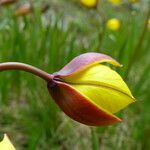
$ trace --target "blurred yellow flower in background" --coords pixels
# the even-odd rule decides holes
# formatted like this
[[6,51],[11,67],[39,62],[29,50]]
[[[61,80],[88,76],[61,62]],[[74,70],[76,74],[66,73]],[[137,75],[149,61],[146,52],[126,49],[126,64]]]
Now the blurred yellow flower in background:
[[121,2],[121,0],[107,0],[114,5],[119,5]]
[[5,134],[4,133],[4,138],[3,139],[0,143],[0,150],[16,150],[10,141],[7,135]]
[[98,2],[98,0],[80,0],[80,3],[84,6],[90,8],[95,8],[97,6]]
[[119,29],[121,25],[121,24],[120,20],[119,20],[115,18],[111,18],[113,19],[109,19],[106,23],[106,27],[110,30],[115,31],[119,30]]
[[150,19],[148,19],[148,27],[150,30]]
[[141,0],[129,0],[130,3],[137,3]]

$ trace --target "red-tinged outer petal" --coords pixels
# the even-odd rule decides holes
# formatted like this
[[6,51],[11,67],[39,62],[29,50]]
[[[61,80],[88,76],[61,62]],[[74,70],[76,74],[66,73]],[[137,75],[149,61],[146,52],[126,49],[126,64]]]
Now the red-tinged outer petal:
[[70,117],[75,120],[79,122],[87,125],[96,126],[100,126],[113,124],[119,122],[121,122],[121,119],[118,118],[112,114],[106,112],[97,107],[97,106],[88,100],[82,95],[72,87],[69,85],[68,84],[57,81],[50,81],[52,82],[48,83],[48,89],[51,95],[60,108]]
[[107,62],[116,66],[121,66],[118,62],[109,56],[104,54],[97,53],[91,52],[87,53],[85,53],[80,55],[76,57],[69,63],[59,71],[53,74],[56,76],[60,77],[64,77],[69,76],[78,72],[92,65],[103,62]]

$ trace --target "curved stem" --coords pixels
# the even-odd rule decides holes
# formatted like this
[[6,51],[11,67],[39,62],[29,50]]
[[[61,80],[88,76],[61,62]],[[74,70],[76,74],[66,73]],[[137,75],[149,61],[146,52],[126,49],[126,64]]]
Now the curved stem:
[[20,70],[24,71],[29,72],[37,76],[38,76],[46,81],[50,81],[53,77],[54,76],[47,73],[48,72],[42,71],[42,70],[30,65],[22,63],[16,62],[8,62],[4,63],[0,63],[0,71],[11,70]]

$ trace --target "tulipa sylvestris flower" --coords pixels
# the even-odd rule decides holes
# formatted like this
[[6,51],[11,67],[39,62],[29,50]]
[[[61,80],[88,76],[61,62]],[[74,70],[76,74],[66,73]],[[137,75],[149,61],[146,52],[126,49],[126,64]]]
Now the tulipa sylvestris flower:
[[148,19],[148,29],[150,29],[150,19]]
[[129,0],[130,3],[136,3],[140,2],[140,0]]
[[113,19],[109,19],[106,23],[107,28],[110,30],[115,31],[119,30],[119,29],[121,25],[120,20],[116,19],[117,18],[111,18]]
[[96,8],[98,3],[98,0],[80,0],[80,3],[84,6],[88,8]]
[[33,9],[30,3],[25,3],[27,4],[22,5],[16,9],[18,10],[15,11],[15,15],[18,16],[24,16],[32,12],[33,10]]
[[121,0],[108,0],[111,4],[116,5],[117,5],[121,4]]
[[0,143],[0,150],[15,150],[14,146],[13,146],[8,137],[5,133],[4,135],[4,138],[3,139]]
[[[15,15],[19,17],[20,16],[24,16],[28,14],[33,12],[34,8],[33,7],[30,3],[25,3],[27,4],[22,5],[16,9],[18,10],[15,11]],[[45,12],[49,9],[49,5],[45,3],[41,6],[40,10],[42,14],[43,13],[47,13]]]
[[4,63],[0,64],[0,71],[14,69],[27,71],[39,76],[47,81],[47,86],[50,94],[60,108],[62,110],[70,117],[75,120],[79,122],[87,125],[96,126],[109,125],[114,123],[121,122],[121,119],[117,117],[114,113],[118,112],[129,104],[135,101],[129,89],[123,80],[118,73],[114,71],[109,67],[102,63],[108,63],[120,67],[121,65],[115,60],[109,56],[103,54],[97,53],[85,53],[75,58],[58,72],[51,74],[49,74],[38,69],[25,64],[17,63]]
[[9,5],[17,2],[17,0],[0,0],[0,5]]

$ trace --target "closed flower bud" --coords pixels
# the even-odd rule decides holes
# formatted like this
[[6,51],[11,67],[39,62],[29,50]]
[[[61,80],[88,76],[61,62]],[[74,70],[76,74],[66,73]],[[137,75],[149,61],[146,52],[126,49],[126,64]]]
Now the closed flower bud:
[[53,74],[53,78],[48,84],[48,88],[50,93],[55,101],[64,112],[69,116],[75,120],[84,124],[93,126],[108,125],[122,121],[118,117],[113,114],[118,112],[129,104],[134,102],[134,98],[131,93],[129,89],[123,80],[118,73],[114,71],[108,66],[101,64],[103,63],[107,63],[111,64],[115,66],[122,66],[112,58],[108,56],[103,54],[93,53],[86,53],[79,56],[74,59],[61,70]]
[[33,10],[33,9],[30,3],[25,3],[27,4],[22,5],[16,9],[18,10],[15,11],[15,15],[18,16],[24,16],[32,12]]
[[140,2],[140,0],[129,0],[130,3],[136,3]]
[[0,5],[9,5],[17,2],[17,0],[0,0]]
[[119,30],[119,29],[121,25],[120,21],[118,19],[114,18],[111,19],[106,22],[106,27],[110,30],[115,31]]
[[15,150],[14,146],[12,144],[6,134],[5,134],[3,139],[0,143],[0,150]]
[[148,24],[147,25],[149,30],[150,28],[150,19],[148,19]]
[[121,0],[108,0],[111,4],[116,5],[117,5],[121,4]]
[[88,8],[96,8],[98,3],[98,0],[80,0],[80,3],[84,6]]

